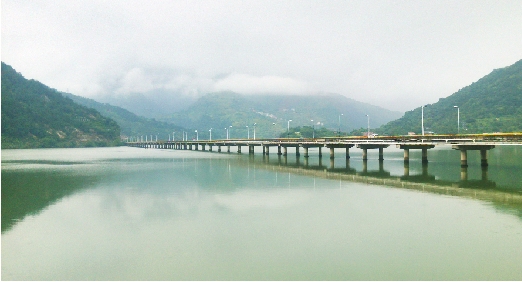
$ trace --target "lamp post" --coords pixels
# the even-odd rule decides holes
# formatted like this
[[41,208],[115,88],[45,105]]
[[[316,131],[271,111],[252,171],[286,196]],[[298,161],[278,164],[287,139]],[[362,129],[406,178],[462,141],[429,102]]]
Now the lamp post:
[[421,124],[422,136],[426,135],[424,133],[424,116],[423,118],[424,114],[423,113],[424,105],[422,105],[421,108]]
[[338,131],[338,137],[340,137],[340,126],[341,116],[345,115],[344,114],[340,114],[339,116]]
[[253,124],[254,128],[253,137],[255,141],[256,138],[256,123]]
[[175,141],[175,137],[173,136],[175,136],[175,132],[173,132],[172,137],[172,141]]
[[288,120],[287,125],[287,138],[289,138],[289,123],[293,120]]
[[249,129],[248,125],[246,126],[247,130],[247,139],[250,139],[249,134]]
[[315,138],[315,130],[313,120],[311,120],[312,124],[313,132],[312,138]]
[[209,130],[209,141],[213,140],[212,139],[212,134],[211,136],[212,132],[212,128],[210,129]]
[[458,120],[457,118],[458,130],[458,134],[460,134],[460,108],[458,106],[454,106],[454,108],[457,108]]
[[198,131],[196,130],[195,129],[196,137],[196,141],[200,140],[199,139],[198,135]]
[[229,138],[228,127],[225,128],[226,132],[226,138],[228,141]]
[[367,118],[367,138],[370,138],[370,127],[369,116],[370,115],[366,114]]

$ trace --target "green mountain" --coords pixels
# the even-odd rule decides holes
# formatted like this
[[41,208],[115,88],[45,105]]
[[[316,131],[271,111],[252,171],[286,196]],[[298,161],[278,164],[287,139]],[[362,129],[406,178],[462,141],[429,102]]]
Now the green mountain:
[[198,130],[199,138],[207,139],[212,127],[212,138],[226,138],[227,128],[228,128],[230,138],[242,138],[253,137],[254,122],[256,126],[256,138],[269,138],[276,137],[287,131],[288,127],[305,126],[314,127],[318,130],[323,127],[336,132],[340,129],[343,132],[367,126],[367,113],[370,117],[372,127],[376,127],[400,117],[401,113],[392,111],[353,100],[338,94],[296,95],[243,95],[232,92],[221,92],[206,94],[185,110],[176,113],[164,120],[174,122],[193,129],[188,139],[193,137],[193,131]]
[[167,140],[174,134],[179,137],[176,139],[181,139],[182,132],[186,130],[179,126],[166,122],[158,121],[153,118],[146,118],[135,114],[125,109],[105,103],[100,103],[92,99],[82,97],[67,93],[61,93],[66,97],[81,105],[97,110],[103,115],[116,121],[121,129],[121,134],[123,138],[129,137],[131,138],[135,138],[143,135],[143,139],[145,140],[145,135],[149,136],[153,135],[155,141],[155,136],[158,135],[158,140]]
[[77,147],[117,145],[120,141],[120,129],[116,122],[103,116],[95,110],[76,104],[70,99],[64,97],[57,91],[46,86],[38,81],[25,79],[21,74],[16,72],[12,67],[2,62],[1,67],[1,148]]
[[[468,86],[463,88],[446,98],[442,98],[436,103],[424,106],[424,123],[425,131],[430,131],[440,134],[453,134],[458,132],[459,123],[460,119],[460,134],[503,132],[522,132],[522,59],[511,66],[494,70],[489,74]],[[411,111],[406,112],[402,118],[388,123],[380,128],[376,132],[389,135],[401,135],[413,132],[420,134],[422,130],[422,106]]]

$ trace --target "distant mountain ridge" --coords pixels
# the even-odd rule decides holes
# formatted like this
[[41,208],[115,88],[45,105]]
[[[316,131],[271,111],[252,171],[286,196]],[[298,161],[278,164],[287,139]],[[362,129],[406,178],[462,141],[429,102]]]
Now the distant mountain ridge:
[[[424,126],[426,131],[444,134],[450,134],[457,133],[459,128],[458,123],[460,112],[460,133],[509,132],[522,132],[522,59],[510,66],[495,70],[470,85],[463,88],[446,98],[441,98],[438,102],[424,106]],[[380,134],[401,135],[409,132],[422,133],[422,108],[420,107],[406,113],[400,119],[390,122],[376,130]],[[458,111],[455,106],[459,107]]]
[[339,94],[331,94],[327,93],[314,95],[244,95],[233,92],[218,92],[208,94],[202,97],[187,109],[176,113],[162,120],[178,123],[202,132],[199,136],[205,136],[209,135],[208,129],[213,128],[212,136],[218,138],[225,138],[228,127],[230,138],[247,138],[250,132],[252,138],[254,122],[256,126],[256,138],[270,138],[279,136],[281,132],[286,131],[288,126],[309,126],[324,127],[345,132],[367,126],[367,113],[370,117],[372,126],[376,127],[400,117],[402,113],[389,110],[353,100]]
[[147,136],[154,135],[154,137],[159,134],[158,138],[162,140],[166,140],[177,132],[178,139],[181,139],[182,132],[187,130],[174,124],[157,120],[153,118],[148,118],[140,116],[120,107],[111,105],[107,103],[101,103],[91,99],[78,96],[68,93],[62,93],[62,95],[71,99],[75,102],[81,105],[92,108],[100,112],[101,114],[114,120],[118,123],[121,129],[122,138],[132,137],[131,138],[144,136],[144,141]]
[[106,146],[120,144],[120,129],[116,122],[103,116],[95,110],[76,104],[70,99],[64,97],[57,91],[35,80],[27,80],[10,66],[1,62],[1,129],[2,149],[9,148],[71,147]]

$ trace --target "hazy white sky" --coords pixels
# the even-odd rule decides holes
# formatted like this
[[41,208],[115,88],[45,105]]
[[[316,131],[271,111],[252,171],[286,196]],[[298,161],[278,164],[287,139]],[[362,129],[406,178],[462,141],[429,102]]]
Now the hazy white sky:
[[87,1],[61,0],[31,1],[1,0],[2,60],[30,79],[35,79],[56,89],[87,97],[103,95],[125,95],[132,92],[152,92],[159,89],[172,91],[172,96],[184,94],[200,95],[211,91],[230,90],[242,93],[293,93],[334,92],[362,101],[394,110],[405,111],[450,95],[496,69],[510,65],[522,58],[522,2],[518,0],[506,1],[383,1],[187,1],[91,0]]

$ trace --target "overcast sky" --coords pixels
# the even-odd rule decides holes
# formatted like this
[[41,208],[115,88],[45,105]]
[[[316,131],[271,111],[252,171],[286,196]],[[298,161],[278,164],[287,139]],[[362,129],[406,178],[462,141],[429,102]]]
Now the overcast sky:
[[406,111],[448,96],[498,68],[509,66],[522,58],[522,2],[518,0],[506,1],[367,1],[175,1],[55,0],[37,1],[1,0],[2,60],[30,79],[35,79],[58,90],[93,98],[103,95],[126,95],[133,92],[153,92],[159,89],[172,91],[173,96],[182,94],[201,95],[213,91],[230,90],[242,93],[302,93],[331,92],[393,110]]

